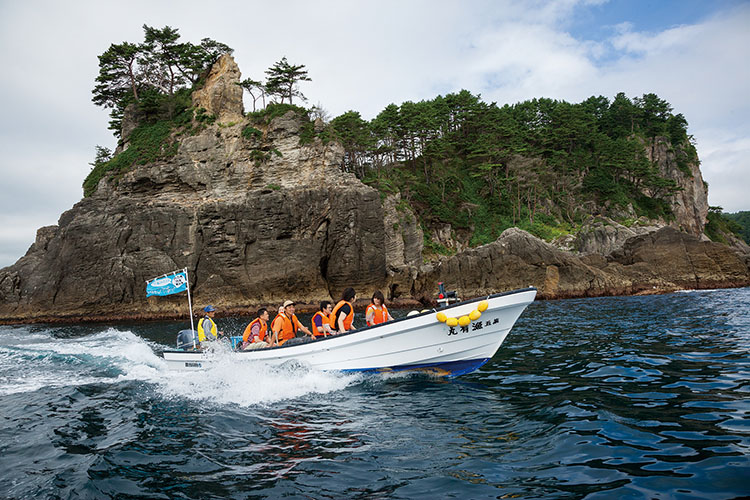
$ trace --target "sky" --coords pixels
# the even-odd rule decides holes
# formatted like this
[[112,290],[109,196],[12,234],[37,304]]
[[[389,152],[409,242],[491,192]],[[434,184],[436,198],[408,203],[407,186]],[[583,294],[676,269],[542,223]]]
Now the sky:
[[[108,111],[90,102],[100,55],[113,43],[143,41],[143,25],[178,28],[182,40],[197,43],[206,36],[231,46],[244,78],[264,79],[264,70],[285,56],[291,64],[304,64],[312,80],[299,86],[311,105],[319,105],[333,117],[353,109],[369,120],[389,104],[423,100],[465,89],[499,105],[542,97],[579,102],[593,95],[612,98],[620,91],[632,98],[654,92],[686,117],[700,157],[702,173],[709,186],[709,203],[730,212],[750,209],[750,52],[750,0],[524,0],[418,0],[238,1],[73,1],[0,0],[0,173],[5,184],[0,201],[0,269],[23,257],[40,227],[56,224],[61,214],[82,199],[82,182],[90,171],[97,144],[114,150],[116,141],[108,127]],[[245,95],[246,111],[253,105]]]

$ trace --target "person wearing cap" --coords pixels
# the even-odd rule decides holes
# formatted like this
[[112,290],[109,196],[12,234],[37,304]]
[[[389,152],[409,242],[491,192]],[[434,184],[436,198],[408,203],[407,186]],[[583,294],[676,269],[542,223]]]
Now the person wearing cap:
[[224,332],[218,331],[217,326],[213,319],[216,310],[213,305],[209,305],[204,308],[205,316],[198,323],[198,338],[199,342],[203,342],[207,340],[215,340]]
[[295,302],[288,300],[283,303],[282,308],[272,324],[272,332],[273,330],[271,345],[282,345],[286,342],[296,337],[297,331],[300,330],[312,338],[314,337],[311,331],[304,326],[300,324],[295,314]]

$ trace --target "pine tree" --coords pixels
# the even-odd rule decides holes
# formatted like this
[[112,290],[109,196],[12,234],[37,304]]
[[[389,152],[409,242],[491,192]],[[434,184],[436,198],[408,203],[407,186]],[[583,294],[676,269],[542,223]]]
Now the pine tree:
[[282,60],[277,62],[265,72],[269,76],[265,85],[267,94],[279,97],[281,104],[286,98],[291,105],[293,97],[298,97],[304,101],[308,99],[296,88],[299,81],[313,81],[309,77],[304,65],[290,65],[285,56]]

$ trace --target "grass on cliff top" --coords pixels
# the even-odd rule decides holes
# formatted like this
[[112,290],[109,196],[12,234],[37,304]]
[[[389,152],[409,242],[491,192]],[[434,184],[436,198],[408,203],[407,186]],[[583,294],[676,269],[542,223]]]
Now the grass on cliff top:
[[94,193],[101,179],[108,175],[116,175],[124,173],[136,165],[142,165],[171,158],[176,154],[179,143],[170,136],[175,124],[171,121],[159,121],[155,123],[140,124],[129,136],[130,147],[107,161],[97,162],[92,170],[83,182],[84,198]]
[[[253,124],[260,125],[268,125],[274,119],[282,116],[291,111],[303,119],[299,134],[299,140],[301,146],[313,142],[316,137],[320,138],[325,145],[333,139],[329,127],[324,128],[322,131],[316,133],[313,121],[310,118],[310,111],[302,107],[286,103],[270,103],[263,109],[253,112],[248,113],[247,116]],[[251,125],[247,125],[243,130],[242,134],[246,139],[250,139],[254,137],[259,138],[262,136],[262,132]]]
[[292,104],[284,103],[270,103],[263,109],[253,112],[248,113],[247,116],[255,123],[262,123],[269,124],[274,118],[281,117],[289,111],[293,111],[299,115],[306,117],[308,116],[308,111],[304,108]]

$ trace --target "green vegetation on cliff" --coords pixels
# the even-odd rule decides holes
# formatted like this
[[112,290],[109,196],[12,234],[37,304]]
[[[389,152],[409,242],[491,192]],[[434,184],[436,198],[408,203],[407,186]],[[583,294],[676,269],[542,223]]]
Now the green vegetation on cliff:
[[[679,188],[674,179],[664,177],[647,153],[666,141],[674,165],[687,177],[698,160],[683,114],[674,114],[670,104],[652,93],[631,99],[621,92],[612,99],[593,96],[578,104],[542,98],[509,105],[488,104],[466,90],[424,101],[389,105],[369,122],[354,110],[336,117],[324,128],[310,120],[315,112],[291,104],[294,97],[305,99],[296,84],[310,80],[304,65],[292,65],[284,58],[268,69],[266,82],[249,79],[237,83],[251,94],[254,109],[241,133],[245,141],[263,142],[263,131],[274,117],[293,111],[302,117],[300,144],[337,139],[345,148],[343,168],[386,195],[397,191],[418,216],[420,225],[428,231],[447,224],[472,246],[492,241],[505,229],[515,225],[547,240],[575,230],[589,215],[605,215],[624,222],[640,217],[669,220],[672,216],[670,198]],[[192,108],[191,92],[202,86],[207,70],[220,55],[233,49],[205,37],[199,45],[179,41],[179,31],[168,26],[158,30],[144,25],[144,42],[113,44],[99,57],[100,69],[93,92],[96,104],[112,109],[112,127],[123,136],[115,157],[99,147],[92,171],[84,182],[84,196],[92,194],[102,177],[119,175],[135,165],[167,160],[176,153],[180,134],[197,133],[217,119],[204,110]],[[252,157],[259,164],[278,152],[269,145],[255,146]]]
[[[750,211],[742,211],[735,213],[721,213],[722,218],[730,230],[743,239],[746,243],[750,244]],[[709,222],[712,220],[709,216]],[[716,207],[720,209],[720,207]]]
[[648,160],[646,149],[660,136],[670,141],[679,168],[689,176],[689,162],[697,162],[697,155],[687,131],[687,122],[682,114],[673,114],[670,104],[651,93],[632,100],[620,93],[612,101],[599,95],[577,104],[541,98],[501,107],[465,91],[425,101],[389,105],[372,121],[363,120],[358,112],[350,111],[333,119],[330,126],[347,151],[344,168],[384,193],[399,192],[415,208],[424,226],[449,222],[454,229],[470,232],[472,245],[493,241],[504,229],[516,225],[548,240],[569,230],[588,215],[600,213],[620,219],[630,215],[669,219],[672,215],[667,198],[678,189],[674,181],[661,176],[656,165]]
[[[103,154],[104,148],[97,146],[97,154],[91,171],[83,183],[84,197],[90,196],[96,189],[100,180],[107,175],[120,175],[136,165],[142,165],[171,158],[177,153],[178,142],[174,133],[178,128],[185,132],[194,133],[200,130],[205,122],[211,121],[212,117],[192,108],[190,98],[191,89],[181,89],[171,96],[153,92],[145,92],[138,104],[131,108],[135,127],[127,137],[128,147],[115,155]],[[192,119],[195,111],[195,120]]]
[[120,134],[123,119],[128,106],[135,105],[139,114],[150,114],[155,111],[154,106],[165,107],[171,118],[175,116],[174,99],[165,98],[174,96],[181,90],[191,88],[198,84],[205,71],[224,53],[233,53],[233,48],[205,37],[199,45],[180,41],[178,29],[167,26],[159,30],[143,24],[144,41],[138,44],[129,42],[111,45],[99,58],[99,73],[96,79],[92,100],[97,105],[112,109],[110,127],[116,135]]

